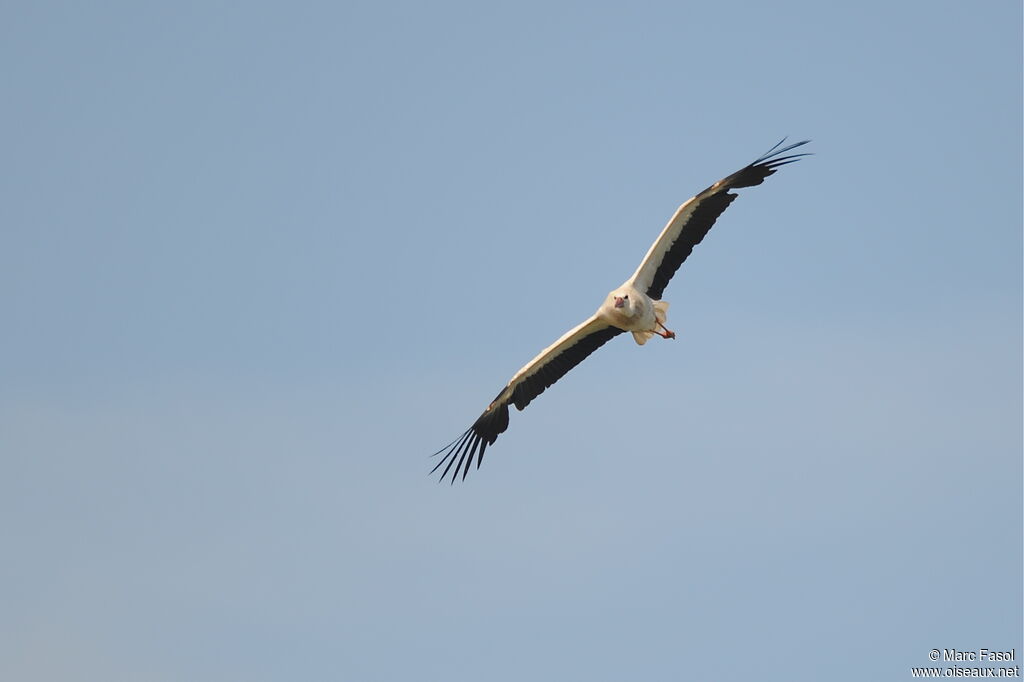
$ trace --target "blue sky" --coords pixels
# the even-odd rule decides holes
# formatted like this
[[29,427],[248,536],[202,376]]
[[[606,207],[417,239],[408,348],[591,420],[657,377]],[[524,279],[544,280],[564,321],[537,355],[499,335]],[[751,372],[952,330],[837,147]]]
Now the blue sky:
[[[0,178],[0,521],[5,608],[0,609],[0,678],[43,680],[347,680],[904,679],[937,648],[1022,650],[1021,11],[1019,3],[563,3],[36,3],[9,3],[0,12],[3,157]],[[676,342],[614,340],[522,412],[463,485],[438,485],[428,476],[429,454],[464,430],[521,364],[587,315],[630,273],[679,202],[752,160],[783,136],[812,139],[814,155],[741,194],[666,290]]]

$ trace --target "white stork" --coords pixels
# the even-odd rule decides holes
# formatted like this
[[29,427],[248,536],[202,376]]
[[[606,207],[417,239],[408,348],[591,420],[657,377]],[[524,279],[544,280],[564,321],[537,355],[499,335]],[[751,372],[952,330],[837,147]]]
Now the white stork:
[[669,303],[660,299],[670,279],[722,213],[737,196],[729,190],[759,185],[778,168],[809,154],[785,154],[807,143],[808,139],[781,148],[783,140],[754,162],[712,185],[681,205],[651,247],[633,275],[609,294],[591,317],[566,333],[518,371],[468,430],[433,456],[445,453],[430,473],[436,472],[443,464],[442,481],[450,471],[453,484],[460,472],[464,480],[475,459],[478,469],[485,451],[509,425],[509,403],[521,411],[535,398],[610,339],[626,331],[631,332],[637,344],[643,345],[655,334],[667,339],[675,339],[675,333],[665,327]]

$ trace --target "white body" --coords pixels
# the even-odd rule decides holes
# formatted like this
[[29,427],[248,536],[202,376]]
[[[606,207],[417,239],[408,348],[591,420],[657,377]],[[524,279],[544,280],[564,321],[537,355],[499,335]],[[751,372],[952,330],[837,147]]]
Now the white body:
[[659,327],[663,328],[667,317],[668,301],[655,301],[634,286],[631,279],[617,289],[609,293],[606,299],[599,308],[595,316],[612,326],[631,332],[637,344],[642,345],[654,335]]

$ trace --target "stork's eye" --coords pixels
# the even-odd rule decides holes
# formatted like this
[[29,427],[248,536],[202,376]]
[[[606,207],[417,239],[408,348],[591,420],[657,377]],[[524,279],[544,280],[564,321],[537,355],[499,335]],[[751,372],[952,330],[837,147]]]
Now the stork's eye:
[[628,300],[628,295],[624,295],[623,298],[624,300]]

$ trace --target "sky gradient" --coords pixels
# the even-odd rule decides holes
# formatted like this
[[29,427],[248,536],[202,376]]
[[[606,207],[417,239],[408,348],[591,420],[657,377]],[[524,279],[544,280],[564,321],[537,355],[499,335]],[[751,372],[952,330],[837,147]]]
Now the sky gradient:
[[[3,538],[0,679],[73,681],[446,680],[903,680],[937,648],[1022,650],[1022,338],[1021,7],[1018,2],[644,3],[627,8],[589,3],[34,3],[0,8],[0,136],[0,530]],[[520,365],[595,310],[607,292],[627,278],[681,201],[755,158],[784,136],[812,139],[811,156],[742,192],[665,290],[676,341],[615,339],[521,412],[464,484],[440,485],[429,477],[430,453],[465,430]]]

